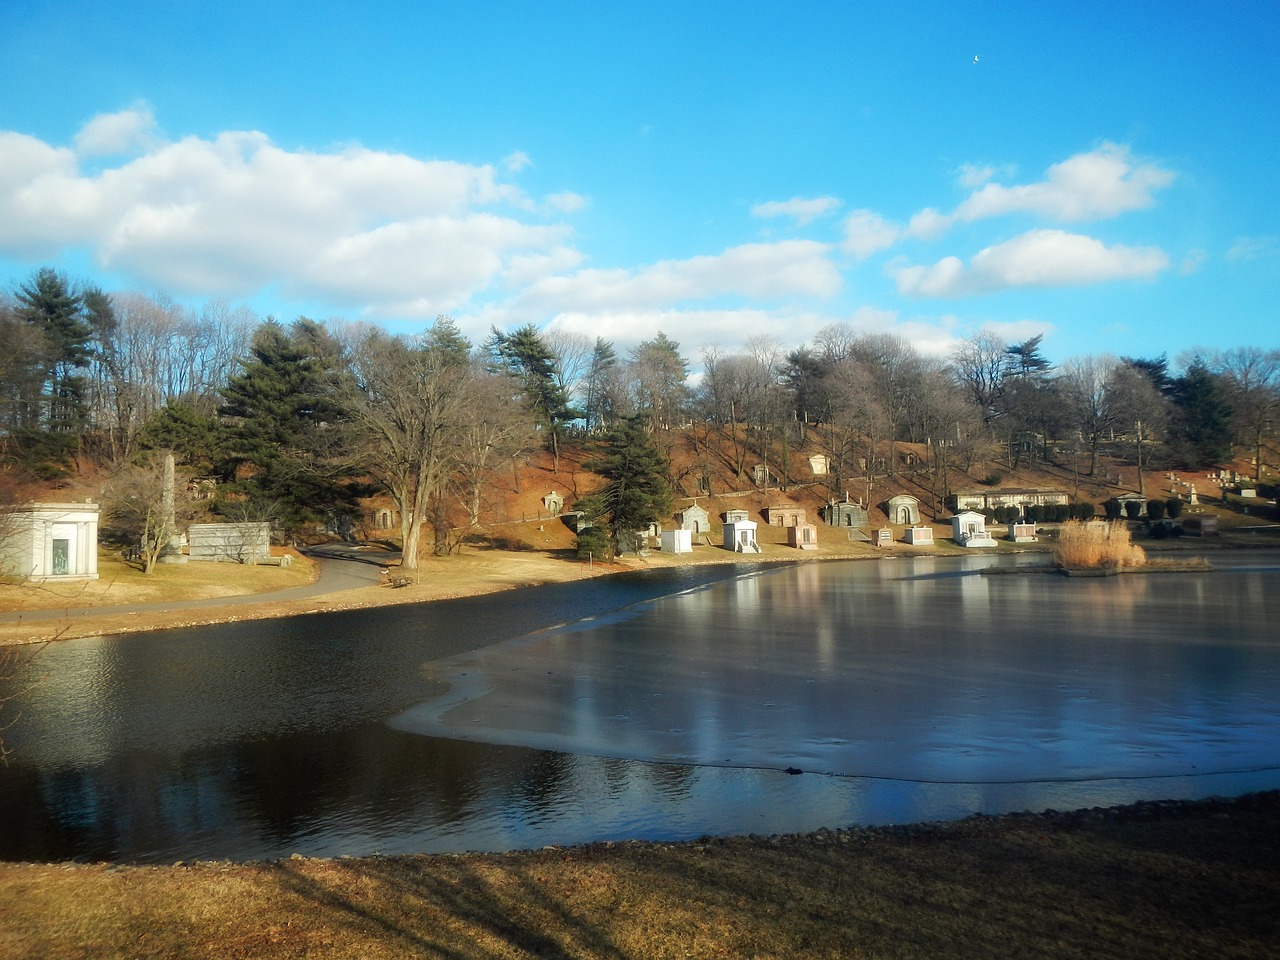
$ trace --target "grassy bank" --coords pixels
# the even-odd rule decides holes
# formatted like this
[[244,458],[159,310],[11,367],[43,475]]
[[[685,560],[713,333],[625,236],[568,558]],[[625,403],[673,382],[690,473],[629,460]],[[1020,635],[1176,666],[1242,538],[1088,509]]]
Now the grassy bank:
[[0,955],[7,957],[380,958],[599,957],[1150,958],[1274,958],[1280,950],[1280,792],[1229,801],[1148,804],[1070,814],[977,818],[951,824],[672,844],[627,843],[498,855],[404,857],[142,867],[0,864]]

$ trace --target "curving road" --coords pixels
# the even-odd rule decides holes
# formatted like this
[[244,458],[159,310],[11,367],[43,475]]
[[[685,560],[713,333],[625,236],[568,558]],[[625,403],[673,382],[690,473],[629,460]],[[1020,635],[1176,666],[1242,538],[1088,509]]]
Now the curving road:
[[323,545],[302,551],[318,562],[319,577],[307,585],[268,592],[212,598],[123,605],[102,605],[73,608],[62,607],[45,610],[31,610],[0,613],[0,622],[39,621],[91,615],[97,613],[125,614],[222,607],[251,603],[285,601],[336,593],[383,582],[382,572],[388,562],[398,559],[399,553],[379,551],[375,554],[357,547],[342,545]]

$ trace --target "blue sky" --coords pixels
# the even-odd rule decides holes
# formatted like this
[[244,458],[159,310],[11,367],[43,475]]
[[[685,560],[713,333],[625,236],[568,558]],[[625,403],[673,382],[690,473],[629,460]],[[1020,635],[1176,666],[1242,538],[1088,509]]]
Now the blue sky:
[[996,3],[494,3],[95,2],[7,0],[0,5],[0,281],[10,287],[46,264],[110,290],[162,293],[195,305],[218,297],[265,315],[368,320],[411,333],[446,312],[473,338],[526,323],[608,338],[623,349],[664,330],[694,361],[705,344],[733,353],[755,336],[798,347],[830,323],[902,334],[936,355],[986,326],[1013,343],[1040,333],[1051,360],[1092,353],[1175,357],[1195,347],[1280,346],[1280,68],[1280,8],[1270,2]]

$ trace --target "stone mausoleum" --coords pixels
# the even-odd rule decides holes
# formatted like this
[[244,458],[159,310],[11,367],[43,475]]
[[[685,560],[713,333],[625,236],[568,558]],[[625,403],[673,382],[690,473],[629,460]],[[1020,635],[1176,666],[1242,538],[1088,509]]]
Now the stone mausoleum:
[[15,507],[3,521],[7,528],[0,540],[0,569],[5,575],[34,580],[84,580],[99,579],[97,566],[99,508],[96,503],[30,503]]

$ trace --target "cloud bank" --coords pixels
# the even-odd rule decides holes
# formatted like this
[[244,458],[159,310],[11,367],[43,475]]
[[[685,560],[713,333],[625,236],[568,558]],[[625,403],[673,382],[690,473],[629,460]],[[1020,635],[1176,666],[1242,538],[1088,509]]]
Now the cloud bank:
[[[847,204],[835,194],[758,202],[749,211],[755,220],[784,220],[797,237],[733,243],[708,254],[623,266],[598,266],[578,247],[574,219],[592,208],[588,198],[571,190],[531,197],[518,182],[536,161],[518,149],[488,165],[429,159],[347,145],[320,151],[285,149],[257,130],[168,138],[145,102],[89,119],[65,147],[12,131],[0,131],[0,255],[37,264],[73,252],[89,252],[98,267],[179,297],[273,297],[379,320],[421,322],[443,312],[456,314],[470,334],[532,321],[633,343],[662,329],[691,345],[740,343],[759,333],[797,344],[827,325],[857,317],[879,329],[901,329],[937,351],[963,333],[953,315],[901,317],[893,296],[915,299],[978,297],[1000,291],[1150,279],[1168,268],[1169,256],[1154,246],[1108,245],[1072,226],[1148,209],[1176,177],[1171,171],[1110,142],[1052,165],[1034,182],[1016,183],[1010,168],[968,163],[956,172],[964,196],[947,212],[925,205],[901,222],[864,206],[834,218]],[[975,224],[1028,220],[1021,232],[971,251],[931,249],[950,241],[972,244]],[[1258,256],[1274,240],[1237,243],[1234,257]],[[876,280],[884,290],[879,301],[848,302]],[[894,255],[870,276],[862,264],[887,250]]]

